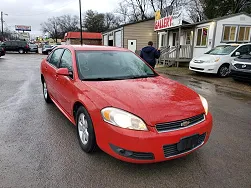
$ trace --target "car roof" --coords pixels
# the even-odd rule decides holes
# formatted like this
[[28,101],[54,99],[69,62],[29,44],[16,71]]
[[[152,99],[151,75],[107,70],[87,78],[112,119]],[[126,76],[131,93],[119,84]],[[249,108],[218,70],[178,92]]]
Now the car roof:
[[71,49],[70,48],[77,51],[130,51],[127,49],[117,47],[105,46],[87,45],[81,45],[83,46],[79,45],[60,45],[59,48],[67,48]]

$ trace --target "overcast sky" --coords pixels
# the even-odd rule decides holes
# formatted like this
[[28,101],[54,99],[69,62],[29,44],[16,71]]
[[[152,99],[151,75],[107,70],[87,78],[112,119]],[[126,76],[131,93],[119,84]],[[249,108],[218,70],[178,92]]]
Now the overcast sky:
[[[4,15],[4,20],[5,22],[4,27],[9,27],[10,30],[14,30],[14,25],[24,25],[31,26],[32,31],[30,32],[33,36],[42,34],[40,30],[41,29],[40,24],[45,21],[49,18],[54,16],[58,16],[66,14],[79,15],[79,0],[0,0],[1,2],[0,11],[4,11],[4,14],[8,14],[8,16]],[[119,0],[81,0],[82,4],[82,12],[83,12],[89,9],[95,10],[99,12],[112,12],[117,6]]]

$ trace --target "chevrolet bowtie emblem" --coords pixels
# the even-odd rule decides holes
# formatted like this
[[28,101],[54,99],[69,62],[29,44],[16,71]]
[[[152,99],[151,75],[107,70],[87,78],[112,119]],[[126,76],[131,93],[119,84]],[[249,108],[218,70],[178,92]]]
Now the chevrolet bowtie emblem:
[[190,121],[185,121],[181,123],[181,126],[184,127],[188,126],[190,123]]

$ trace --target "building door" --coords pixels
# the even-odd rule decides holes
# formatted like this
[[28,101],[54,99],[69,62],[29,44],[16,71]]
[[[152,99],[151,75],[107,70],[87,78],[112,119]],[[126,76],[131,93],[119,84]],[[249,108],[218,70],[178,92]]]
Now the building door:
[[173,36],[172,46],[177,46],[178,36],[179,35],[175,32],[174,31]]
[[137,47],[137,43],[136,40],[128,40],[128,49],[132,51],[133,52],[135,52]]
[[122,32],[121,31],[117,31],[116,33],[115,31],[115,46],[118,47],[122,47]]
[[103,40],[103,45],[106,46],[108,46],[108,35],[104,35],[103,38],[104,42]]
[[113,40],[109,40],[108,42],[108,46],[113,46]]

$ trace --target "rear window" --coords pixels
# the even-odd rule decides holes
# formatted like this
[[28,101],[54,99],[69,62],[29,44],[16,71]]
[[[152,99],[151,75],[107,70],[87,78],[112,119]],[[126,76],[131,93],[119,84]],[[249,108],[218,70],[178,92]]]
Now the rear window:
[[50,45],[44,45],[44,48],[52,48],[52,46]]

